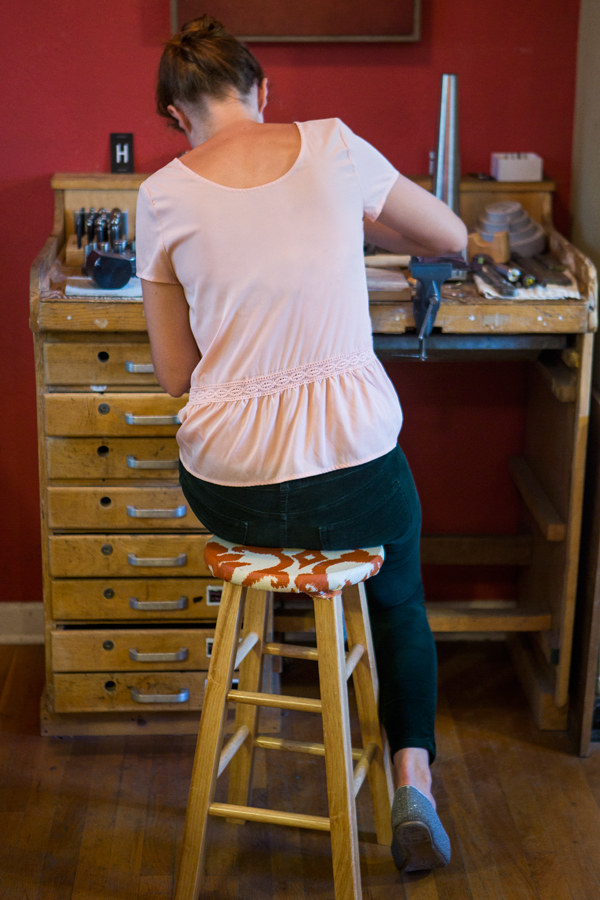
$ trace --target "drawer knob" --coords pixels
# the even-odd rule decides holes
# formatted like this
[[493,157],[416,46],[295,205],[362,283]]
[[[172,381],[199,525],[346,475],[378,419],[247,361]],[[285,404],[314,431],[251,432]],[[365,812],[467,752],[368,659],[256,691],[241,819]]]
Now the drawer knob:
[[178,415],[135,415],[131,413],[125,413],[125,420],[127,424],[144,426],[153,425],[159,426],[168,425],[177,425],[181,424]]
[[142,703],[183,703],[189,700],[189,690],[185,688],[174,694],[144,694],[135,688],[130,688],[131,699],[135,702]]
[[112,545],[108,544],[104,544],[101,548],[101,553],[106,556],[108,556],[112,554],[113,553],[113,549]]
[[145,518],[180,518],[186,515],[187,505],[181,505],[172,509],[141,509],[131,505],[127,505],[126,509],[128,517]]
[[106,351],[101,351],[97,353],[97,358],[99,362],[104,363],[108,361],[110,357],[110,354]]
[[187,596],[182,596],[176,600],[166,601],[141,601],[135,597],[129,597],[129,605],[132,609],[144,611],[168,611],[184,609],[188,607],[189,601]]
[[103,642],[103,649],[109,651],[113,649],[114,649],[114,642],[110,640],[107,640]]
[[129,468],[138,469],[178,469],[179,463],[178,458],[174,459],[160,460],[138,460],[134,455],[128,455],[126,459],[127,465]]
[[110,405],[107,403],[103,402],[98,405],[98,411],[101,415],[105,415],[109,413],[110,411]]
[[129,652],[129,658],[133,661],[144,663],[177,662],[187,660],[189,654],[187,648],[181,648],[177,651],[171,652],[140,652],[136,649],[130,647]]
[[105,599],[110,599],[114,598],[114,593],[115,595],[114,589],[110,588],[108,588],[103,591],[103,595]]
[[133,553],[128,553],[128,563],[133,566],[169,567],[177,567],[187,565],[187,553],[180,553],[175,557],[169,557],[159,558],[161,557],[149,558],[138,557]]
[[125,367],[126,371],[130,373],[143,374],[154,374],[154,368],[152,364],[143,364],[135,363],[131,361],[125,361]]

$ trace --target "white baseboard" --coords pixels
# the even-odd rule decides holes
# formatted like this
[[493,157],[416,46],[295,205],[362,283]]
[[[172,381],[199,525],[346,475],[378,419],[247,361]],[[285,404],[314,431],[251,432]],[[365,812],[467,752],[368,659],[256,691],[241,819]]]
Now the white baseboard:
[[0,602],[0,644],[44,644],[44,615],[42,602]]

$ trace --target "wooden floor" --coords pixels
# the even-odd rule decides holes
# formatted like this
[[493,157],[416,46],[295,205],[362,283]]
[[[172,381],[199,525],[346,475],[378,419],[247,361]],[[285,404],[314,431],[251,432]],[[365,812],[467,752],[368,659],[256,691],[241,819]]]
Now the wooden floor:
[[[439,755],[434,770],[439,812],[452,840],[453,860],[447,869],[402,878],[392,864],[387,848],[376,846],[367,787],[358,796],[364,900],[597,900],[600,896],[600,753],[584,761],[573,756],[565,736],[536,731],[502,644],[441,644],[440,649]],[[41,647],[0,647],[0,898],[8,900],[166,900],[172,896],[195,740],[190,737],[81,738],[73,740],[39,737],[37,708],[43,680]],[[249,824],[240,827],[212,818],[208,862],[208,898],[251,900],[333,900],[331,859],[328,834]],[[324,764],[321,758],[259,751],[253,804],[326,815]],[[291,712],[281,718],[282,734],[296,738],[318,738],[319,716]],[[314,671],[298,661],[284,676],[284,689],[290,693],[311,692]]]

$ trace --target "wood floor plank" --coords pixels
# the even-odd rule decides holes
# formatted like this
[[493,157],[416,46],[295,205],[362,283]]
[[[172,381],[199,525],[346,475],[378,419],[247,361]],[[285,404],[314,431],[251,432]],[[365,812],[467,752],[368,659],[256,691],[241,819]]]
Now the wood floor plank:
[[110,896],[118,896],[120,900],[137,900],[139,888],[145,826],[147,811],[147,789],[150,778],[152,759],[152,751],[146,739],[135,737],[125,740],[124,757],[116,809],[109,851],[109,861],[106,880],[107,892]]
[[147,898],[150,900],[171,900],[172,896],[172,880],[171,876],[140,875],[139,896],[140,900]]
[[56,800],[55,812],[46,850],[40,882],[40,890],[36,900],[70,900],[77,870],[80,849],[86,817],[88,800],[95,771],[96,743],[92,738],[82,742],[73,742],[69,762],[65,769]]
[[178,841],[182,840],[183,826],[191,773],[193,739],[189,741],[186,736],[161,736],[154,737],[152,762],[148,787],[148,802],[140,874],[140,885],[143,879],[156,878],[170,880],[172,891],[179,846]]
[[497,771],[497,763],[500,768],[504,766],[502,755],[504,741],[496,742],[493,737],[474,723],[455,720],[458,736],[462,746],[469,746],[468,770],[474,793],[476,794],[487,841],[502,879],[502,891],[504,900],[537,900],[537,894],[525,856],[519,833],[511,814]]
[[0,863],[1,878],[0,897],[8,896],[13,897],[36,898],[39,890],[45,858],[55,815],[56,801],[70,758],[70,745],[51,739],[35,741],[28,737],[27,743],[37,745],[39,753],[30,757],[24,751],[23,745],[15,748],[15,757],[24,770],[30,769],[32,775],[29,793],[18,828],[2,839],[2,845],[6,850],[5,858]]
[[488,843],[478,801],[469,777],[468,756],[464,756],[460,740],[445,698],[441,692],[437,731],[438,752],[437,773],[442,780],[449,799],[448,808],[470,891],[475,900],[503,900],[502,883],[491,848]]
[[90,780],[90,786],[71,900],[89,900],[98,896],[98,885],[105,886],[109,878],[111,848],[121,782],[125,739],[121,736],[102,740],[100,747],[98,740],[93,740],[96,750],[93,776]]
[[535,886],[540,900],[574,900],[556,854],[556,852],[527,852],[526,856]]
[[524,747],[523,754],[546,826],[551,836],[558,863],[564,875],[574,900],[587,900],[591,897],[600,897],[600,889],[598,841],[598,808],[593,800],[596,812],[591,809],[584,791],[579,789],[577,773],[580,769],[580,762],[577,758],[549,750],[535,752],[534,748]]

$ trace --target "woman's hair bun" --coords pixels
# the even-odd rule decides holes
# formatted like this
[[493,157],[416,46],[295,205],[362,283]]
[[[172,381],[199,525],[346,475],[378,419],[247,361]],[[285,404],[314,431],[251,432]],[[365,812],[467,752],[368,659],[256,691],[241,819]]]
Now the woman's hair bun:
[[191,38],[195,40],[210,38],[215,38],[227,35],[228,33],[223,25],[211,15],[206,14],[184,24],[181,31],[181,37],[182,41]]
[[210,15],[204,15],[186,23],[179,34],[174,35],[165,46],[159,67],[156,97],[158,113],[166,118],[173,127],[180,130],[178,123],[169,110],[169,106],[179,103],[195,105],[201,110],[205,97],[223,98],[234,92],[242,98],[246,98],[256,85],[260,85],[265,77],[261,66],[245,45],[227,31],[221,23]]

